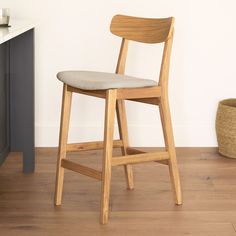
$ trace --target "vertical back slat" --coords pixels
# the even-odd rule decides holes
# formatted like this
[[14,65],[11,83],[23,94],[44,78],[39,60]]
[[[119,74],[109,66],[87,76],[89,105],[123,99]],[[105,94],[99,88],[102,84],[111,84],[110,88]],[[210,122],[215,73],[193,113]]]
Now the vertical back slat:
[[116,73],[119,74],[124,74],[126,61],[128,49],[128,40],[123,38],[122,41],[121,45],[120,50],[119,56],[116,69]]

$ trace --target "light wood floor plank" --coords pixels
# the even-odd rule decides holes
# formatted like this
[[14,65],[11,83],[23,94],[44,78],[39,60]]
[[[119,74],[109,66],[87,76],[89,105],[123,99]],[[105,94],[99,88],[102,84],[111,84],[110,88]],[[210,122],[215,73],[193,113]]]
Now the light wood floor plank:
[[[0,235],[13,236],[28,236],[55,235],[59,236],[70,235],[92,235],[112,236],[129,235],[153,235],[178,236],[182,235],[205,236],[236,236],[236,161],[219,156],[214,148],[177,148],[177,154],[183,191],[184,204],[180,206],[174,206],[168,171],[168,167],[155,163],[147,163],[133,166],[136,185],[135,191],[127,191],[124,184],[125,180],[122,167],[113,167],[111,192],[110,219],[108,225],[102,227],[99,223],[100,195],[100,182],[69,171],[65,171],[65,183],[62,207],[54,207],[53,202],[54,180],[55,182],[56,149],[50,148],[37,149],[36,170],[35,174],[25,174],[21,172],[22,167],[21,156],[17,153],[10,155],[0,170]],[[101,164],[102,151],[88,151],[79,153],[72,153],[68,155],[68,159],[100,170]],[[120,150],[115,150],[115,155],[120,156]],[[143,149],[154,151],[160,149]]]

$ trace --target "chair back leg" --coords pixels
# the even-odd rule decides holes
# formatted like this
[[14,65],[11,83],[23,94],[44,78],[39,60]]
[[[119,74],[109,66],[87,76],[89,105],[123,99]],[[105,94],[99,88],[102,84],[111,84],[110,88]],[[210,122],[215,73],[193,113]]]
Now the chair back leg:
[[170,174],[170,178],[173,186],[175,202],[178,206],[182,204],[182,198],[180,182],[179,172],[177,164],[176,154],[174,140],[172,127],[170,111],[169,107],[168,98],[161,98],[160,101],[159,107],[161,120],[163,131],[166,149],[168,151],[170,158],[168,161],[169,170]]
[[[124,100],[117,100],[116,109],[117,113],[117,117],[119,130],[120,139],[122,140],[123,144],[122,149],[121,147],[122,153],[123,156],[127,155],[127,148],[129,147],[128,132],[127,121],[125,108],[125,104]],[[125,177],[126,177],[127,189],[131,189],[130,190],[134,189],[134,185],[133,174],[132,165],[124,165]]]
[[107,90],[106,95],[105,121],[104,130],[104,152],[103,157],[102,178],[101,203],[101,209],[100,220],[101,224],[105,224],[108,222],[109,202],[110,189],[111,175],[111,168],[113,144],[114,124],[115,115],[116,103],[117,90],[113,89],[109,90]]
[[56,174],[55,195],[55,205],[61,205],[64,174],[64,169],[61,165],[61,163],[62,159],[66,158],[66,150],[68,135],[69,125],[71,106],[72,94],[73,93],[67,90],[67,86],[68,85],[64,84],[63,89],[62,103],[61,116],[60,130],[59,143],[58,155],[57,166]]

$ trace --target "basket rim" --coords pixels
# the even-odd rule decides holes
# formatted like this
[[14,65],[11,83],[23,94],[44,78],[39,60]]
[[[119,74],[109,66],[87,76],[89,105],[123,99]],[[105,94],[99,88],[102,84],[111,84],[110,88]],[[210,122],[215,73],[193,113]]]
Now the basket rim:
[[[230,99],[225,99],[220,101],[219,104],[223,106],[229,107],[233,109],[236,109],[236,98],[228,98]],[[233,102],[233,106],[232,104]]]

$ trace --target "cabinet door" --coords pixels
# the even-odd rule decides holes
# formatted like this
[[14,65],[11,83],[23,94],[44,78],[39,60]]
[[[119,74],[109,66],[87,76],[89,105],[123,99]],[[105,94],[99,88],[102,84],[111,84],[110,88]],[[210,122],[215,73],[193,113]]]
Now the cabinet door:
[[7,49],[8,51],[8,46],[5,42],[4,44],[0,44],[0,165],[8,151],[9,147],[9,95],[9,89],[8,82],[9,84],[8,75],[8,54]]

